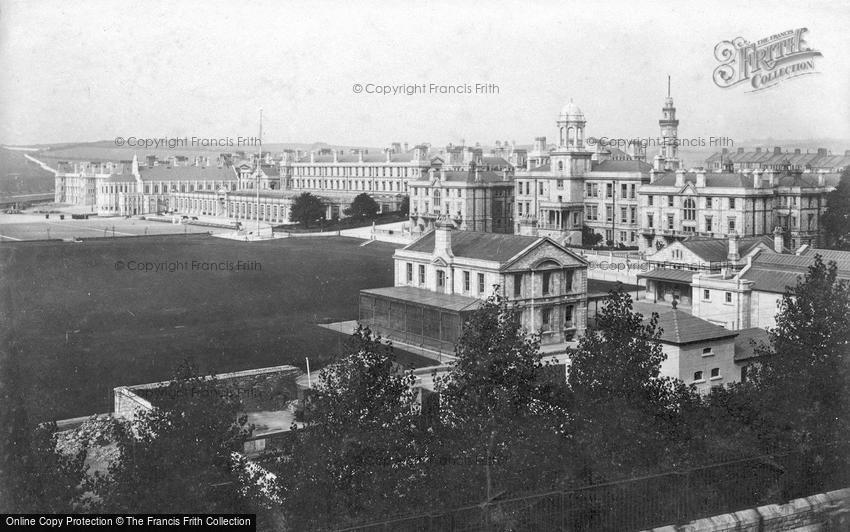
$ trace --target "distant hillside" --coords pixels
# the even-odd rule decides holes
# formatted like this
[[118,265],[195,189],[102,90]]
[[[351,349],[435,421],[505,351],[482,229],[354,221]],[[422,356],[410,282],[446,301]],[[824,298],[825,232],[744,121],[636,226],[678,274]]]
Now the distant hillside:
[[25,156],[28,152],[12,150],[0,147],[0,197],[5,197],[24,194],[30,194],[50,192],[54,191],[54,177],[52,173],[44,170],[36,164],[27,160]]

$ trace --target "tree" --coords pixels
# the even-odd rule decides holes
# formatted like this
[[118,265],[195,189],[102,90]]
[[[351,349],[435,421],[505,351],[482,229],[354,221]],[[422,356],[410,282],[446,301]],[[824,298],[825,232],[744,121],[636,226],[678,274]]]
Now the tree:
[[827,208],[821,219],[825,244],[826,248],[841,250],[850,250],[850,166],[842,172],[838,186],[826,196]]
[[595,232],[591,227],[587,226],[582,226],[582,247],[589,248],[597,246],[603,239],[602,235]]
[[341,357],[322,371],[307,404],[304,428],[296,430],[288,457],[274,466],[282,485],[283,508],[289,524],[299,530],[337,528],[356,521],[405,509],[412,511],[420,506],[409,499],[417,495],[414,479],[418,470],[418,408],[411,374],[398,372],[392,347],[366,328],[359,327],[346,343]]
[[377,215],[380,208],[376,201],[371,196],[364,192],[356,196],[349,207],[344,210],[344,214],[352,217],[356,219],[374,219]]
[[117,431],[117,444],[120,456],[109,468],[108,476],[97,478],[95,490],[105,512],[190,513],[236,513],[249,511],[250,507],[241,495],[238,474],[232,452],[241,451],[243,443],[250,433],[246,416],[242,414],[238,391],[211,376],[201,376],[190,363],[184,362],[178,367],[172,382],[154,392],[152,410],[137,412],[135,419]]
[[404,196],[401,202],[399,209],[399,211],[402,215],[407,216],[409,215],[410,207],[410,199],[408,195]]
[[656,471],[671,459],[668,445],[677,431],[679,404],[693,399],[686,387],[660,374],[661,364],[666,357],[659,341],[658,317],[655,313],[646,321],[641,313],[633,312],[631,296],[619,287],[611,291],[594,328],[581,338],[577,351],[572,354],[568,380],[575,404],[577,450],[583,453],[588,467],[581,473],[585,481],[592,482],[648,471]]
[[86,448],[67,454],[57,449],[56,423],[33,425],[28,419],[17,361],[10,346],[14,345],[4,332],[4,342],[0,341],[0,366],[4,367],[0,374],[0,506],[6,513],[62,513],[78,511],[85,508],[86,472],[85,460]]
[[307,191],[295,197],[290,212],[290,221],[296,222],[301,224],[305,227],[309,227],[311,223],[319,220],[323,220],[325,215],[325,208],[320,199]]
[[847,439],[850,434],[850,329],[850,284],[839,279],[836,263],[825,264],[819,254],[804,277],[784,294],[780,311],[776,318],[776,327],[769,331],[769,343],[756,349],[758,364],[753,367],[749,379],[755,391],[763,439],[777,446],[806,446]]
[[491,500],[501,494],[513,494],[552,487],[559,481],[560,472],[568,458],[561,453],[562,425],[568,417],[565,408],[564,367],[545,364],[539,348],[540,336],[527,333],[521,326],[519,309],[510,306],[506,298],[494,293],[466,321],[456,347],[456,358],[447,377],[437,379],[437,390],[440,395],[440,425],[436,427],[438,443],[435,461],[442,466],[433,468],[430,475],[436,481],[429,492],[439,494],[435,503],[457,505]]

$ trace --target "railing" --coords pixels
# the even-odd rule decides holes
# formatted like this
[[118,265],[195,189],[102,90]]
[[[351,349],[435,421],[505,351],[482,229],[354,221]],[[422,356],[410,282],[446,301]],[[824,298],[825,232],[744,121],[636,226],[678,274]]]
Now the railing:
[[747,458],[707,466],[579,488],[520,497],[449,510],[376,522],[345,529],[349,531],[438,531],[567,530],[579,532],[602,531],[616,532],[638,530],[679,523],[773,503],[783,503],[793,499],[845,487],[850,483],[848,451],[850,447],[846,441],[825,446],[802,453],[777,454]]

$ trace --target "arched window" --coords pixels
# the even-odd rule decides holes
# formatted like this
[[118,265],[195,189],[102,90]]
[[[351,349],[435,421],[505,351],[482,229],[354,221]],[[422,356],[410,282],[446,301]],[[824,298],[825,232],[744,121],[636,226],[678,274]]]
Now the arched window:
[[563,161],[559,161],[558,164],[558,169],[559,171],[563,171],[564,167]]
[[692,198],[687,198],[684,202],[684,211],[683,216],[685,221],[692,221],[696,219],[696,201]]

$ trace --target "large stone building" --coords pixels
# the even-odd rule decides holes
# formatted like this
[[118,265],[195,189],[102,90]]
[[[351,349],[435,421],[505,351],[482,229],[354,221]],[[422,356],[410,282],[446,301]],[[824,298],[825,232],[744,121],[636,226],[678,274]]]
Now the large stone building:
[[398,342],[451,351],[460,333],[465,316],[496,290],[520,310],[521,323],[528,331],[542,331],[541,343],[547,346],[563,346],[565,342],[585,332],[587,317],[587,263],[580,257],[549,238],[455,230],[450,220],[440,219],[434,229],[394,254],[395,287],[360,291],[360,321]]
[[825,173],[809,174],[771,170],[736,173],[730,172],[709,172],[699,169],[690,172],[684,170],[662,171],[657,163],[649,182],[639,189],[641,220],[640,250],[658,249],[675,241],[694,236],[724,237],[733,232],[743,236],[771,235],[777,226],[782,228],[786,246],[793,249],[803,245],[816,245],[818,241],[820,218],[826,208],[825,198],[836,182],[834,177],[829,181]]
[[747,151],[744,147],[740,147],[734,152],[725,148],[721,151],[713,154],[705,160],[706,168],[712,171],[730,170],[736,172],[747,170],[779,170],[783,171],[794,170],[806,172],[817,172],[821,170],[831,173],[841,173],[845,168],[850,167],[850,150],[845,150],[844,154],[832,154],[825,148],[819,148],[812,152],[808,150],[804,153],[799,147],[790,152],[777,146],[772,151],[758,147],[751,151]]
[[509,168],[493,171],[481,169],[471,162],[466,170],[445,169],[445,164],[440,169],[432,168],[420,178],[409,182],[411,226],[416,230],[423,231],[433,228],[434,223],[440,216],[447,217],[456,228],[463,230],[502,233],[513,233],[514,188],[513,173]]

